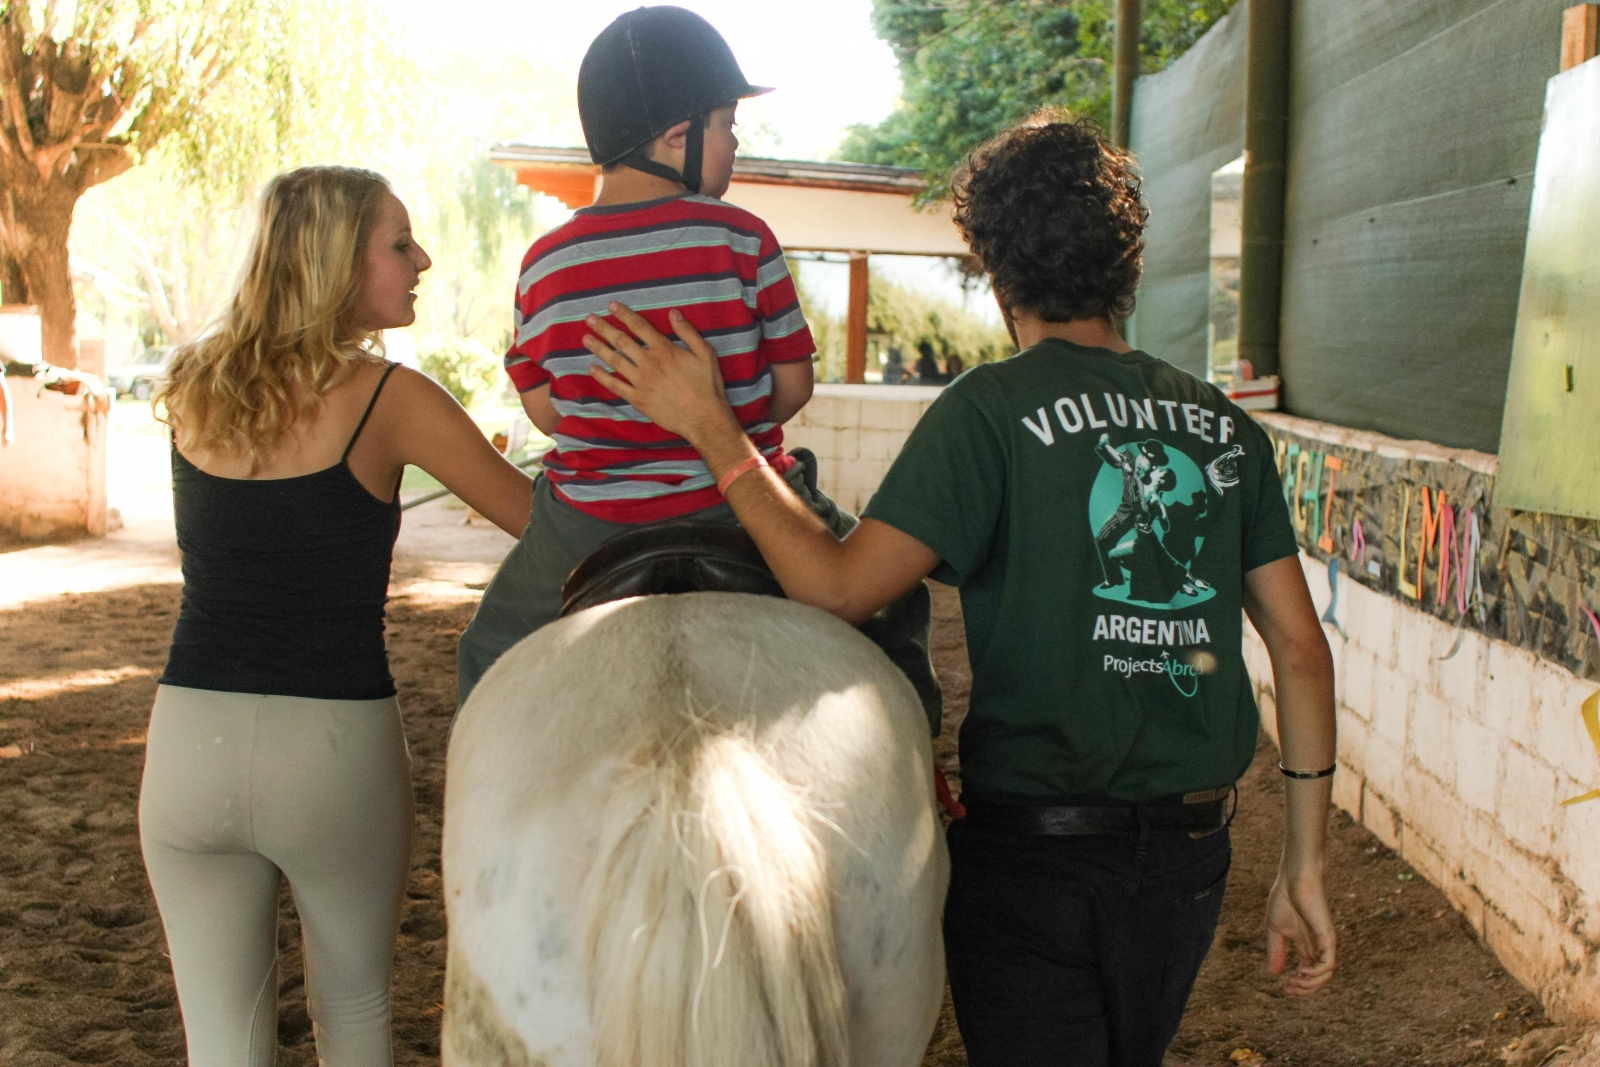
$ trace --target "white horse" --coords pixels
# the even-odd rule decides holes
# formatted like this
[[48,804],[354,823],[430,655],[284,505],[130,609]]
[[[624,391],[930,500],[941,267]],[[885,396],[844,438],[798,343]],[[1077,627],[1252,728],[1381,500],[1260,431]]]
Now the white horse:
[[875,646],[850,626],[818,610],[778,599],[725,592],[644,597],[602,605],[547,626],[513,648],[486,674],[462,710],[449,750],[443,852],[449,943],[442,1052],[444,1067],[916,1067],[924,1053],[942,998],[944,966],[939,922],[949,867],[936,812],[927,722],[912,687]]

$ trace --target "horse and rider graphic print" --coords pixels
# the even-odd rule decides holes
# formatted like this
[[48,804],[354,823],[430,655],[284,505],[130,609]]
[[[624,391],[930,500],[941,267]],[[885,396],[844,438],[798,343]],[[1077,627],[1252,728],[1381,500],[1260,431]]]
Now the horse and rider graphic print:
[[[1201,468],[1187,453],[1154,437],[1134,439],[1113,447],[1108,433],[1101,433],[1094,447],[1102,465],[1091,487],[1087,511],[1103,580],[1092,590],[1097,597],[1144,609],[1176,611],[1206,603],[1218,594],[1213,584],[1195,572],[1212,518],[1228,489],[1239,483],[1238,460],[1244,449],[1236,444]],[[1169,621],[1113,614],[1096,616],[1095,638],[1165,645],[1158,658],[1144,660],[1107,654],[1102,669],[1129,677],[1136,673],[1165,674],[1183,697],[1196,696],[1200,677],[1215,670],[1216,657],[1204,647],[1211,639],[1205,617]],[[1191,647],[1175,655],[1172,645]]]
[[1218,498],[1238,482],[1237,459],[1244,451],[1238,444],[1209,463],[1204,473],[1187,454],[1154,438],[1132,441],[1113,448],[1108,434],[1100,434],[1095,450],[1105,463],[1093,485],[1089,501],[1089,518],[1104,580],[1094,591],[1097,596],[1145,608],[1176,609],[1203,603],[1216,595],[1213,586],[1191,570],[1205,541],[1207,521]]

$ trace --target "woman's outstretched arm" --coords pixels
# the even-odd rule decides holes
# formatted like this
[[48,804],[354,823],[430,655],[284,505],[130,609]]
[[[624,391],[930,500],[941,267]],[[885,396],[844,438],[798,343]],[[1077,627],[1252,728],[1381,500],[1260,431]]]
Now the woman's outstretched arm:
[[531,512],[532,480],[497,451],[459,403],[436,382],[422,374],[402,367],[395,372],[388,388],[397,391],[384,423],[385,437],[396,466],[412,464],[423,469],[471,507],[513,537],[521,537]]

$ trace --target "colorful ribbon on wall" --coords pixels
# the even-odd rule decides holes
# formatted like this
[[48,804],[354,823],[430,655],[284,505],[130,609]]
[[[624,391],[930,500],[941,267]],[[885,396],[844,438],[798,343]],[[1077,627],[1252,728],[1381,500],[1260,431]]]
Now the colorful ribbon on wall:
[[1336,617],[1336,611],[1338,603],[1339,560],[1336,555],[1330,557],[1328,561],[1328,580],[1330,591],[1330,603],[1319,621],[1333,626],[1336,632],[1348,642],[1349,636]]
[[[1442,661],[1452,659],[1462,647],[1469,611],[1476,613],[1481,625],[1483,616],[1481,580],[1478,563],[1481,539],[1476,508],[1462,504],[1457,510],[1458,518],[1451,518],[1448,512],[1443,520],[1451,527],[1452,535],[1441,540],[1441,574],[1439,604],[1445,603],[1445,567],[1451,554],[1455,557],[1456,584],[1455,601],[1459,616],[1455,640],[1449,651],[1436,659]],[[1459,539],[1453,536],[1455,529],[1461,530]]]
[[1479,559],[1481,548],[1481,533],[1476,509],[1462,504],[1456,525],[1460,532],[1460,539],[1455,546],[1457,575],[1456,604],[1459,614],[1464,618],[1471,608],[1482,624],[1484,614]]

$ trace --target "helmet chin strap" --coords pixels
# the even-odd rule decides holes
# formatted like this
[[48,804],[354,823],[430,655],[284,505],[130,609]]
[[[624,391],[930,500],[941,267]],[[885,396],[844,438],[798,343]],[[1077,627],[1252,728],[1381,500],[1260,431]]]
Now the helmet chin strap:
[[691,194],[699,194],[702,184],[702,169],[704,134],[710,115],[701,115],[691,120],[690,128],[686,136],[685,159],[683,177],[683,183]]
[[681,184],[692,194],[698,194],[701,188],[704,135],[706,116],[697,116],[691,120],[686,138],[684,168],[682,172],[648,157],[645,146],[640,146],[618,161],[621,165],[660,177],[677,184]]

